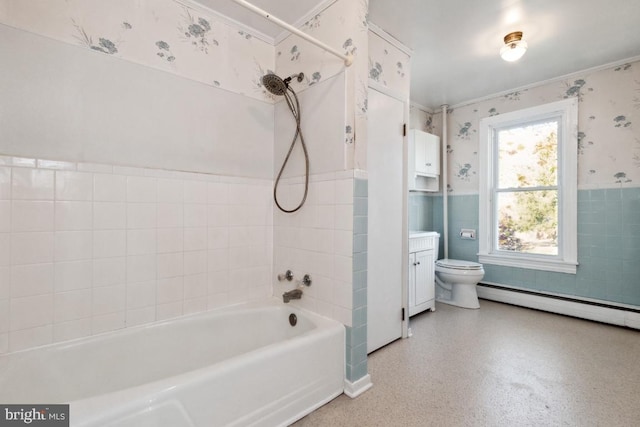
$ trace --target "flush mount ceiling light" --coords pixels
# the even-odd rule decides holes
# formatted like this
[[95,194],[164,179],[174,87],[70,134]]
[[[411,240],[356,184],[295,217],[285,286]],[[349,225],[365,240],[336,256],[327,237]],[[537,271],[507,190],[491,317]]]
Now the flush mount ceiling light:
[[506,61],[511,62],[515,61],[522,57],[526,51],[527,47],[527,44],[522,38],[523,33],[519,31],[507,34],[504,38],[505,45],[501,48],[500,53],[501,57]]

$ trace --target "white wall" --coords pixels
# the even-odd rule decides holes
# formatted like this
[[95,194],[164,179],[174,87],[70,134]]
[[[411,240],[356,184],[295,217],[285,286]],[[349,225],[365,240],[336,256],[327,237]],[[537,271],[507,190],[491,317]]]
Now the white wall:
[[[343,142],[345,125],[345,85],[344,72],[317,84],[308,87],[298,93],[301,109],[301,125],[310,160],[310,170],[312,174],[320,174],[330,172],[341,171],[345,169],[345,152],[346,148]],[[275,142],[274,177],[276,177],[291,145],[292,139],[295,133],[295,121],[285,101],[281,98],[275,107]],[[298,140],[283,173],[283,177],[303,176],[305,162],[300,140]],[[297,90],[295,83],[292,83],[292,89]]]
[[6,65],[0,68],[0,131],[0,154],[72,161],[78,161],[214,173],[223,175],[271,178],[273,167],[273,105],[98,53],[0,25],[0,56]]
[[0,24],[0,94],[0,308],[0,354],[167,318],[266,296],[271,293],[272,253],[272,199],[274,106],[267,102],[217,88],[80,47],[70,45]]

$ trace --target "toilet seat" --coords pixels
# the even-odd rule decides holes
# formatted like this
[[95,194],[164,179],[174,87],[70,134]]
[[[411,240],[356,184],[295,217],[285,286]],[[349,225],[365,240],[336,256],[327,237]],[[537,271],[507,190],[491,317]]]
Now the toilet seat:
[[450,259],[443,259],[435,262],[436,266],[449,269],[456,270],[463,270],[467,271],[482,270],[484,265],[469,261]]

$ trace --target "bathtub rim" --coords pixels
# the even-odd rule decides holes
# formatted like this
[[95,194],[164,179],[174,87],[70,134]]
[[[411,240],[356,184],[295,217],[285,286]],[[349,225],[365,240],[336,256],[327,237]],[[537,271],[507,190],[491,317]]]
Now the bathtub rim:
[[157,327],[200,317],[205,317],[211,315],[212,317],[240,309],[248,310],[258,308],[283,306],[281,307],[291,307],[291,309],[303,313],[315,322],[317,321],[322,325],[327,321],[336,322],[342,325],[339,321],[332,319],[298,306],[285,304],[279,298],[270,296],[262,299],[240,302],[193,313],[186,314],[170,318],[116,329],[85,336],[44,344],[15,351],[0,354],[0,360],[6,357],[37,351],[46,351],[55,347],[63,349],[73,347],[81,342],[89,342],[98,340],[112,335],[133,333],[140,330]]

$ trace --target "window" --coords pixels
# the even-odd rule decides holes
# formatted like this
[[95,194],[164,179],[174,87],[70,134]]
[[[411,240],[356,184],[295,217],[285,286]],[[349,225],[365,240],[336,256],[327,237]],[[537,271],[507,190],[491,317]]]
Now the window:
[[576,274],[577,262],[576,208],[577,204],[577,101],[574,98],[486,118],[480,121],[480,192],[479,196],[480,244],[479,262],[484,263]]

